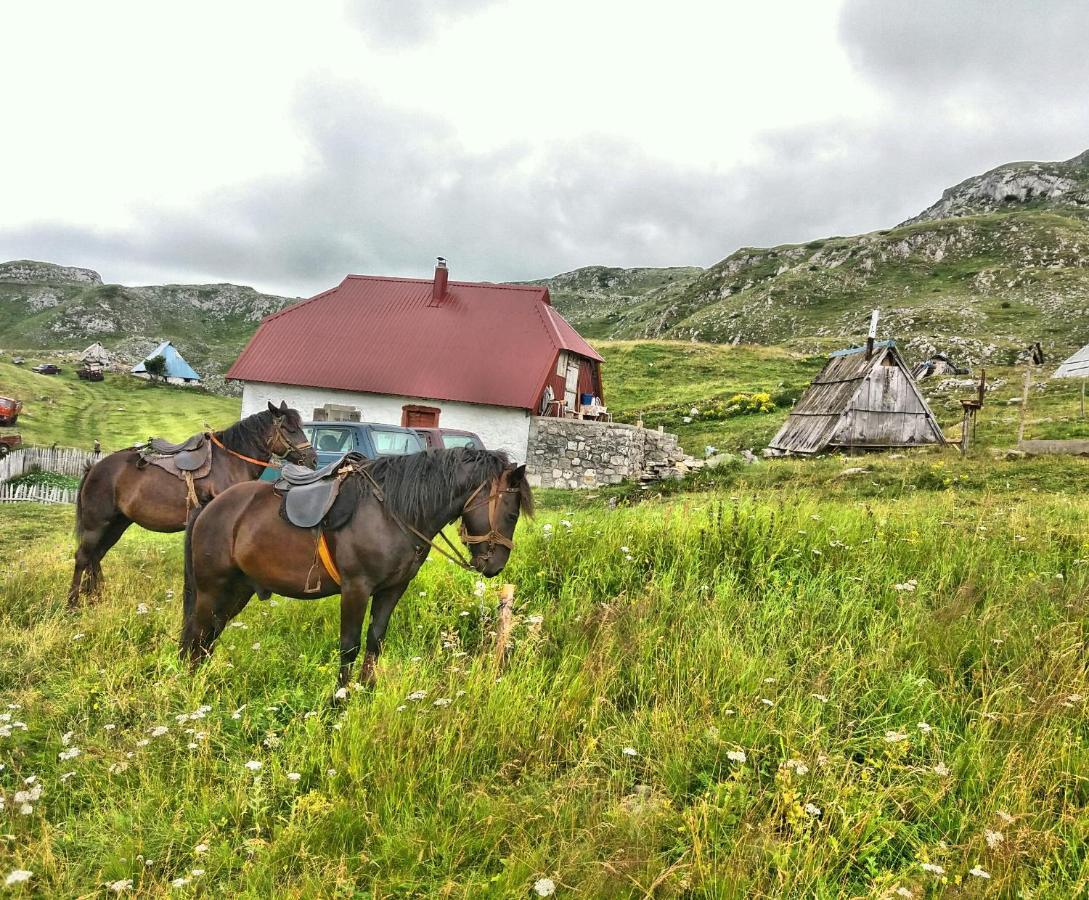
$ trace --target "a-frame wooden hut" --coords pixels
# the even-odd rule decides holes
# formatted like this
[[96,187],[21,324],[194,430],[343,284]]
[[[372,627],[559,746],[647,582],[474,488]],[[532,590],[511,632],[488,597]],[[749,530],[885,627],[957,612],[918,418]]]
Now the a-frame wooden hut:
[[871,350],[862,347],[839,351],[833,355],[795,406],[784,425],[769,444],[772,453],[813,455],[826,450],[883,449],[945,443],[944,436],[894,341],[875,343]]

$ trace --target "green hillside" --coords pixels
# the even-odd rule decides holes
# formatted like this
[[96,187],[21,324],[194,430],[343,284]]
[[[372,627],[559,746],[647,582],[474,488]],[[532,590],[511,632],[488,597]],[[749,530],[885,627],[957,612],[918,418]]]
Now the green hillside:
[[141,359],[162,340],[171,339],[200,374],[220,374],[226,371],[255,330],[261,318],[294,301],[287,298],[262,294],[249,287],[226,284],[130,287],[116,284],[103,284],[96,272],[27,261],[0,263],[0,348],[11,350],[81,350],[95,340],[133,361]]
[[96,383],[80,381],[71,365],[65,365],[59,376],[42,376],[29,370],[41,360],[29,359],[22,367],[0,360],[0,395],[17,397],[25,403],[16,427],[2,429],[3,433],[18,431],[27,444],[90,448],[98,438],[104,451],[111,451],[154,436],[162,436],[178,441],[201,429],[206,422],[217,428],[225,427],[238,419],[241,404],[237,399],[214,395],[198,389],[152,384],[127,375],[107,374],[105,381]]

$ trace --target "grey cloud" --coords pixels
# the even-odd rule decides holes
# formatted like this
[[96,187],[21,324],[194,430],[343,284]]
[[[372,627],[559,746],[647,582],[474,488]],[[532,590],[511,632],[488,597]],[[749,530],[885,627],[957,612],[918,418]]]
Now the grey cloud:
[[859,70],[878,83],[906,93],[936,97],[961,91],[985,95],[994,102],[1034,100],[1039,106],[1066,108],[1073,102],[1083,112],[1089,86],[1089,56],[1084,49],[1089,30],[1089,5],[1082,0],[902,0],[847,0],[840,23],[840,37]]
[[985,168],[1018,157],[1025,149],[1057,158],[1054,147],[1077,153],[1076,127],[1028,114],[1012,132],[1001,123],[967,127],[928,112],[867,123],[831,122],[766,135],[760,162],[718,171],[688,168],[648,156],[633,145],[604,138],[541,142],[535,134],[486,155],[468,151],[444,122],[389,108],[350,85],[314,84],[298,98],[298,119],[312,146],[313,164],[299,178],[263,178],[208,198],[196,214],[154,209],[139,210],[139,230],[109,233],[43,224],[31,229],[0,231],[0,258],[30,256],[98,268],[108,280],[112,270],[186,281],[212,275],[283,293],[310,294],[336,283],[347,273],[426,275],[437,254],[450,258],[453,277],[494,281],[538,277],[589,264],[636,266],[714,263],[740,246],[768,245],[890,226],[932,203],[943,188]]
[[363,34],[374,43],[403,46],[418,43],[430,37],[444,25],[462,16],[475,14],[483,9],[496,4],[499,0],[348,0],[346,7],[350,19]]

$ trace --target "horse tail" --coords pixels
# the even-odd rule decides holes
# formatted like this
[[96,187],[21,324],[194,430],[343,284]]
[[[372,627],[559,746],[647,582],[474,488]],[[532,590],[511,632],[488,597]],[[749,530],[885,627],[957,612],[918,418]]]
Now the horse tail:
[[192,535],[196,521],[203,509],[202,505],[198,506],[189,511],[184,536],[184,575],[183,598],[183,621],[187,623],[195,607],[196,597],[195,571],[193,558]]
[[76,495],[74,531],[77,541],[81,541],[84,528],[82,518],[82,490],[92,468],[95,463],[87,462],[84,466],[83,471],[77,489]]

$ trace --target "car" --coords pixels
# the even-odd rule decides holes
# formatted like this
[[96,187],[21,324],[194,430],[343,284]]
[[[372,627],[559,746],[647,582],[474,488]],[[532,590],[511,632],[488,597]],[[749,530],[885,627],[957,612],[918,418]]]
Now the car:
[[16,434],[0,435],[0,459],[22,444],[22,438],[20,434]]
[[414,429],[424,440],[429,449],[446,449],[458,447],[466,447],[476,449],[486,449],[480,437],[475,433],[466,430],[442,428],[418,428]]
[[54,364],[43,363],[32,368],[32,371],[44,375],[56,375],[61,373],[62,369]]
[[23,406],[22,402],[18,399],[6,397],[0,397],[0,425],[15,425]]
[[[318,469],[338,460],[350,451],[355,451],[371,459],[389,456],[409,455],[426,449],[424,440],[414,429],[378,423],[358,422],[311,422],[303,422],[303,430],[316,452]],[[262,475],[262,480],[275,481],[278,477],[278,469],[270,467]]]

